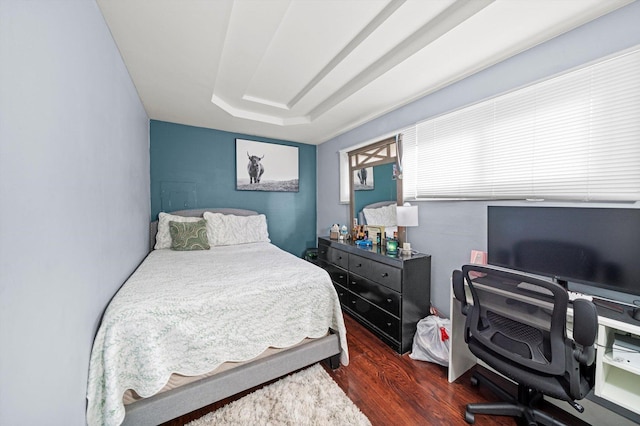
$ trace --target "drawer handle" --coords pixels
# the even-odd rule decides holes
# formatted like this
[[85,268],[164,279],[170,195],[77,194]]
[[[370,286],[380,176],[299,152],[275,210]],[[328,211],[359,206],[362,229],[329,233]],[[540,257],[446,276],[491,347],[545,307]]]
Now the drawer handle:
[[339,296],[344,296],[344,294],[345,293],[341,292],[340,291]]
[[392,299],[391,298],[387,298],[387,303],[392,303]]
[[339,275],[339,278],[342,279],[344,278],[344,275]]
[[338,260],[342,260],[342,256],[338,256]]
[[354,300],[351,301],[352,304],[356,304],[356,301]]
[[363,266],[362,265],[361,263],[355,266],[359,268]]
[[356,281],[352,281],[351,283],[352,285],[356,285],[358,283]]
[[393,323],[387,322],[387,326],[390,327],[392,324]]
[[389,276],[388,273],[384,272],[386,273],[382,273],[381,276],[384,277],[388,277]]

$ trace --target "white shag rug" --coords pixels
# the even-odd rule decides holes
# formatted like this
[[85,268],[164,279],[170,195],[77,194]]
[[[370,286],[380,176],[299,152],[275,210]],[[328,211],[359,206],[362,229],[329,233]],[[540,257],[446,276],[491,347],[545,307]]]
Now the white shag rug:
[[187,424],[187,426],[254,425],[276,426],[283,425],[341,425],[371,426],[370,421],[357,407],[318,363],[306,369],[277,381],[198,419]]

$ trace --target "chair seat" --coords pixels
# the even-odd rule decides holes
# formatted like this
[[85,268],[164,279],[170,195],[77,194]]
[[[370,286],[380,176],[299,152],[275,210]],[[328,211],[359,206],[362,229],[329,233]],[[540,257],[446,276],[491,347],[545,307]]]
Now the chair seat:
[[476,341],[471,337],[468,342],[468,346],[472,353],[478,358],[494,369],[517,383],[526,383],[529,388],[554,398],[570,402],[575,400],[584,398],[591,388],[587,380],[581,377],[580,391],[580,395],[570,395],[568,382],[562,376],[546,375],[536,372],[531,372],[521,367],[514,367],[513,363],[509,362],[499,355],[492,352]]

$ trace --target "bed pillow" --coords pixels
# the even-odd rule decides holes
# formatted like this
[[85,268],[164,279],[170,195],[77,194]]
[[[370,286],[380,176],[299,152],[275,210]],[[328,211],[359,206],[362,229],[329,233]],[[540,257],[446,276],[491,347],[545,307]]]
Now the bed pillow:
[[205,212],[204,217],[206,221],[207,231],[209,238],[209,244],[212,246],[221,246],[242,244],[258,242],[270,242],[265,215],[238,216],[234,215],[217,213]]
[[169,224],[170,233],[172,241],[171,245],[171,249],[180,251],[201,250],[209,250],[210,247],[207,236],[206,221],[202,218],[200,221],[194,222],[182,222],[170,221]]
[[156,241],[154,249],[166,249],[171,248],[172,241],[169,226],[169,221],[180,222],[197,222],[204,219],[201,217],[189,217],[173,215],[162,212],[159,213],[158,227],[156,237]]
[[373,209],[363,209],[363,213],[364,213],[367,224],[384,226],[386,227],[397,226],[397,220],[396,207],[395,203],[390,205]]

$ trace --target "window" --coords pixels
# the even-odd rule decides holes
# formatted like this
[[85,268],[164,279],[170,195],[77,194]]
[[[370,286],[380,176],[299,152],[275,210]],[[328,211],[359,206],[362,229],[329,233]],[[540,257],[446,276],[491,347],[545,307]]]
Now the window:
[[448,198],[539,199],[630,201],[640,200],[640,47],[600,62],[417,124],[403,132],[404,199]]

